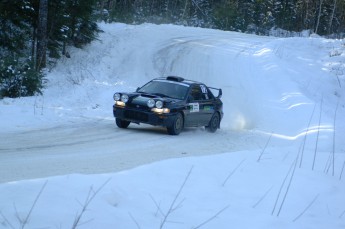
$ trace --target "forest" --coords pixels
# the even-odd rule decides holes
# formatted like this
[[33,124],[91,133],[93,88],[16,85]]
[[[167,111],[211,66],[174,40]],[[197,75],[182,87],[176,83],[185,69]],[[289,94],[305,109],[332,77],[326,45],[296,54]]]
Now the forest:
[[106,23],[118,22],[130,24],[153,23],[160,24],[167,23],[181,25],[216,29],[263,35],[295,36],[299,34],[316,34],[329,38],[345,38],[345,1],[340,0],[234,0],[0,0],[0,98],[11,97],[31,96],[41,93],[45,83],[44,73],[53,67],[57,60],[63,56],[69,58],[68,47],[74,47],[81,48],[95,39],[100,32],[97,23],[102,21]]

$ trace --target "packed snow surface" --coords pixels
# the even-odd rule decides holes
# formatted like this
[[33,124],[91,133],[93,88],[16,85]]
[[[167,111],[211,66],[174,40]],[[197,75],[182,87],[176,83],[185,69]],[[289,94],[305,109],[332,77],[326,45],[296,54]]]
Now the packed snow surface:
[[[345,91],[345,41],[319,38],[277,38],[214,30],[170,25],[151,25],[99,24],[103,32],[98,39],[83,49],[70,49],[71,58],[60,59],[54,68],[47,70],[47,85],[42,96],[14,99],[6,98],[0,101],[0,228],[211,228],[271,228],[330,229],[345,228]],[[212,135],[202,128],[188,128],[178,136],[169,136],[164,128],[132,124],[126,129],[116,128],[112,115],[113,92],[133,91],[154,77],[176,75],[223,89],[224,117],[219,130]]]

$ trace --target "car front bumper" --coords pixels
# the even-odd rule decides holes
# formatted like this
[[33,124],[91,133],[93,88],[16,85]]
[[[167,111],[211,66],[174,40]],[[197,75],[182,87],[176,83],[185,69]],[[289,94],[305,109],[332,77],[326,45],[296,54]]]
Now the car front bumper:
[[113,105],[113,114],[115,118],[117,118],[128,121],[136,123],[143,123],[152,125],[157,126],[162,126],[167,127],[172,126],[176,116],[176,113],[170,113],[166,114],[156,113],[155,112],[138,109]]

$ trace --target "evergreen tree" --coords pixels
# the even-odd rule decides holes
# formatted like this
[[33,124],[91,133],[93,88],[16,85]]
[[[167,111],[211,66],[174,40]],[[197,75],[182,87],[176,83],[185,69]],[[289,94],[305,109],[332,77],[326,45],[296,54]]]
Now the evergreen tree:
[[19,53],[26,48],[26,41],[29,36],[28,35],[29,26],[28,15],[30,11],[33,11],[33,9],[29,2],[18,0],[12,1],[8,0],[4,0],[0,2],[0,46],[1,50],[0,55],[8,55],[12,53]]
[[9,96],[9,97],[28,96],[40,93],[43,86],[42,79],[41,69],[45,67],[47,49],[50,58],[59,58],[61,54],[66,55],[66,45],[72,45],[77,47],[81,47],[95,39],[99,30],[96,23],[97,19],[95,13],[97,4],[97,0],[85,0],[81,1],[77,0],[34,0],[30,1],[24,0],[4,0],[0,2],[0,93],[0,97]]
[[[226,30],[232,30],[262,34],[267,34],[271,28],[280,28],[290,31],[315,30],[317,22],[319,5],[321,0],[215,0],[143,0],[103,0],[98,2],[98,6],[104,7],[110,16],[110,20],[128,23],[141,23],[145,22],[160,23],[171,23],[188,25],[192,26],[213,27]],[[340,33],[344,33],[345,21],[344,16],[345,12],[344,7],[345,2],[338,0],[322,0],[324,2],[320,16],[318,32],[321,34]]]
[[237,16],[236,6],[234,2],[230,0],[224,0],[216,5],[214,9],[214,23],[216,27],[217,28],[227,30],[235,30],[234,26]]
[[68,30],[69,30],[68,39],[73,42],[73,45],[77,47],[81,47],[86,44],[89,43],[97,37],[97,32],[99,32],[96,22],[96,16],[94,15],[96,8],[96,0],[85,0],[81,1],[77,0],[67,0],[66,2],[65,17],[68,17],[69,19],[67,26]]
[[31,16],[34,12],[34,8],[32,3],[28,1],[21,1],[2,1],[0,4],[0,79],[0,98],[5,97],[10,97],[29,96],[40,92],[42,88],[42,77],[41,73],[35,70],[34,60],[32,58],[30,45],[31,43]]

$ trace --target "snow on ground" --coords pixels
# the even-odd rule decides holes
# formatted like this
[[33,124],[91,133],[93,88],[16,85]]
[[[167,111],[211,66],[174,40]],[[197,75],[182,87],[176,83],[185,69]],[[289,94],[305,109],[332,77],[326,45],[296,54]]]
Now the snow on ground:
[[[144,24],[135,26],[120,24],[99,24],[104,31],[98,40],[82,50],[71,49],[72,59],[62,59],[48,74],[48,84],[43,96],[0,100],[0,228],[74,228],[74,221],[77,228],[302,228],[345,228],[345,186],[344,181],[345,149],[344,66],[345,62],[344,41],[315,38],[275,38],[181,26]],[[127,131],[114,128],[111,106],[113,92],[133,90],[153,78],[167,75],[177,75],[204,82],[208,85],[222,88],[225,115],[219,131],[212,135],[201,129],[189,129],[175,137],[166,135],[165,130],[156,127],[131,125]]]

